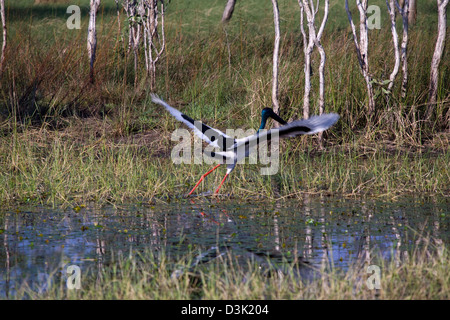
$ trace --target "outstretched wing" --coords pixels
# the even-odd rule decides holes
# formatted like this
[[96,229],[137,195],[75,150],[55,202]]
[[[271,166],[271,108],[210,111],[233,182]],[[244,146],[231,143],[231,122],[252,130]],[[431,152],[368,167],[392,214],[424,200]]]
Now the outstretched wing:
[[235,140],[224,133],[217,129],[212,128],[206,125],[200,121],[196,121],[174,108],[169,105],[155,94],[151,94],[152,101],[165,107],[177,120],[182,122],[192,129],[197,136],[204,140],[211,145],[225,151],[229,147],[235,144]]
[[267,130],[261,131],[251,136],[236,140],[236,144],[232,147],[236,148],[244,144],[247,145],[252,144],[256,142],[257,145],[259,141],[267,140],[266,141],[271,140],[274,133],[278,133],[279,138],[293,137],[304,134],[308,134],[309,135],[321,132],[326,130],[336,123],[340,116],[334,113],[329,114],[324,114],[317,116],[313,116],[308,119],[297,120],[289,123],[276,129]]

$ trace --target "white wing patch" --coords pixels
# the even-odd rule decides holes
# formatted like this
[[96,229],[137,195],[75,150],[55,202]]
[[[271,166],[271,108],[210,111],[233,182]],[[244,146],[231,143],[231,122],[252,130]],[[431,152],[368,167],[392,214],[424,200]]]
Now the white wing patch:
[[321,132],[326,130],[336,123],[340,116],[334,113],[324,114],[317,116],[313,116],[308,119],[297,120],[289,123],[286,125],[282,126],[277,129],[265,130],[254,135],[236,140],[235,148],[245,143],[249,143],[257,139],[265,139],[270,140],[273,133],[277,130],[279,138],[293,137],[304,134],[308,134],[309,135]]

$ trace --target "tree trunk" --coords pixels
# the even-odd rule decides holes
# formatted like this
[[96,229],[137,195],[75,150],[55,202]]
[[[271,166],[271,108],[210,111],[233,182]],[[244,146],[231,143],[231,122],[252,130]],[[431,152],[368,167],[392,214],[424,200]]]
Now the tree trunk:
[[305,78],[305,82],[303,110],[303,117],[304,119],[308,119],[310,114],[310,102],[311,80],[311,71],[312,73],[311,64],[311,57],[313,49],[313,43],[310,37],[310,40],[306,46],[305,47],[305,63],[304,68]]
[[[306,0],[298,0],[301,11],[300,17],[301,31],[303,38],[304,46],[305,64],[304,68],[305,72],[305,87],[303,107],[303,118],[309,118],[310,112],[311,73],[311,56],[315,45],[320,53],[319,78],[319,114],[322,114],[324,110],[325,100],[325,82],[324,71],[326,59],[326,54],[321,43],[321,38],[328,16],[329,0],[325,0],[324,13],[323,19],[318,32],[316,34],[315,17],[318,11],[319,3],[318,0],[315,8],[313,3]],[[304,14],[306,14],[308,29],[308,36],[307,36],[303,26]],[[319,135],[321,141],[321,135]]]
[[402,16],[403,26],[403,31],[401,47],[402,74],[403,74],[402,80],[401,93],[402,98],[406,98],[407,86],[408,77],[407,60],[407,56],[408,34],[408,24],[409,4],[409,0],[405,0],[400,6],[399,4],[399,10]]
[[446,29],[446,8],[450,0],[437,0],[438,8],[438,33],[434,52],[431,64],[430,80],[429,87],[429,91],[428,108],[426,116],[427,119],[430,119],[436,104],[437,100],[438,74],[439,76],[439,66],[444,49],[445,45]]
[[351,26],[357,55],[360,66],[361,71],[365,80],[368,94],[368,113],[370,117],[375,111],[375,103],[371,76],[369,72],[368,55],[368,39],[367,12],[367,0],[356,0],[356,1],[360,16],[360,33],[359,42],[356,33],[356,28],[353,22],[351,13],[348,6],[348,0],[345,1],[345,6],[350,24]]
[[96,15],[100,4],[100,0],[90,0],[90,9],[89,22],[87,42],[87,46],[88,54],[90,61],[90,79],[91,83],[94,83],[94,64],[96,56],[97,39],[96,34]]
[[302,2],[304,0],[298,0],[300,8],[300,26],[303,39],[304,59],[305,86],[304,87],[303,110],[303,118],[308,119],[309,117],[310,101],[309,97],[310,93],[310,85],[311,69],[310,65],[311,63],[310,54],[308,53],[309,43],[303,24],[305,8]]
[[[147,1],[147,19],[144,23],[144,44],[147,70],[147,74],[150,78],[150,90],[154,91],[156,87],[156,64],[165,50],[165,5],[163,0],[160,0],[160,5],[158,9],[158,1],[154,0]],[[162,29],[158,30],[159,21]]]
[[417,12],[416,0],[409,0],[409,7],[408,22],[410,25],[414,24],[416,20]]
[[[325,102],[325,82],[324,71],[326,59],[326,54],[320,41],[316,39],[316,45],[318,49],[321,59],[319,69],[319,115],[323,114],[324,110]],[[323,149],[323,132],[320,132],[318,136],[320,149]],[[327,1],[326,3],[328,4],[328,0]]]
[[[408,14],[407,12],[408,23],[410,24],[414,24],[416,20],[417,12],[416,0],[409,0],[409,6],[408,4],[409,10]],[[407,0],[400,0],[398,1],[400,8],[406,9],[404,7],[407,2]]]
[[1,57],[0,64],[0,77],[2,76],[4,68],[5,60],[5,55],[7,43],[7,29],[6,25],[5,8],[5,2],[4,0],[0,0],[0,12],[2,23],[3,36],[2,45]]
[[368,111],[369,115],[373,114],[375,110],[375,105],[373,89],[372,82],[372,78],[369,72],[368,49],[368,37],[367,14],[368,0],[358,1],[358,7],[360,14],[360,44],[361,56],[364,62],[363,69],[363,74],[365,79],[368,92],[369,103],[368,107]]
[[[328,18],[329,0],[325,0],[323,19],[318,32],[316,34],[315,18],[319,8],[319,0],[314,8],[314,1],[298,0],[300,8],[300,25],[304,46],[305,64],[304,68],[305,74],[305,88],[303,106],[303,118],[308,119],[310,115],[310,102],[311,80],[312,71],[311,66],[311,57],[315,45],[320,53],[319,78],[319,114],[324,113],[325,101],[325,78],[324,74],[326,58],[326,54],[321,42],[321,37]],[[308,37],[306,34],[303,24],[304,14],[306,14],[308,29]],[[319,147],[323,149],[323,137],[322,132],[319,135]]]
[[[324,111],[325,103],[325,78],[324,74],[326,58],[326,54],[321,43],[321,37],[326,24],[328,18],[329,6],[329,0],[325,0],[324,15],[322,22],[316,37],[315,43],[318,49],[321,59],[319,69],[319,112],[320,116]],[[320,137],[323,135],[320,133]]]
[[400,52],[398,42],[398,34],[396,30],[396,23],[395,6],[394,1],[396,0],[389,0],[389,4],[387,1],[389,16],[390,14],[391,25],[391,29],[395,58],[395,62],[393,70],[389,78],[388,90],[391,91],[393,87],[394,83],[394,81],[399,71],[400,65]]
[[233,13],[236,1],[237,0],[228,0],[227,4],[224,10],[222,18],[222,23],[224,23],[228,22],[231,18]]
[[[301,0],[302,2],[301,4],[299,0],[301,8],[301,22],[303,28],[303,13],[307,13],[306,14],[308,29],[308,37],[306,37],[306,33],[302,30],[304,41],[304,47],[305,63],[304,67],[305,77],[305,82],[303,110],[303,118],[308,120],[310,113],[310,102],[311,80],[311,75],[312,71],[311,66],[311,58],[314,47],[314,44],[316,39],[316,35],[314,23],[314,7],[310,7],[307,1]],[[308,40],[306,44],[306,39]]]
[[[279,58],[280,36],[279,15],[279,11],[278,7],[277,0],[272,0],[273,9],[274,17],[275,37],[273,57],[273,65],[272,88],[272,99],[273,109],[276,114],[279,114],[278,89],[278,74]],[[279,127],[278,123],[274,122],[274,127]]]

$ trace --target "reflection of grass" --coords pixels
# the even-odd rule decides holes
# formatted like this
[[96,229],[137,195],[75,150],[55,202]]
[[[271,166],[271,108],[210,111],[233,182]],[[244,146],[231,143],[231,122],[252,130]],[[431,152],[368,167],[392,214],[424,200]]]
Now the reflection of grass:
[[379,260],[380,274],[380,290],[369,289],[366,282],[373,273],[366,270],[368,265],[360,266],[354,265],[346,272],[335,269],[329,270],[312,281],[301,281],[296,277],[294,268],[286,266],[282,277],[275,272],[265,272],[260,263],[253,262],[237,264],[234,256],[229,255],[206,264],[200,265],[184,273],[178,273],[178,278],[172,275],[174,270],[187,270],[192,257],[174,262],[164,255],[148,252],[135,258],[117,256],[111,266],[103,266],[95,270],[89,275],[84,271],[80,290],[67,290],[63,281],[60,286],[55,284],[48,292],[38,294],[28,288],[27,282],[21,285],[15,298],[48,299],[203,299],[223,300],[230,299],[402,299],[441,299],[445,300],[450,298],[450,288],[449,259],[447,250],[436,251],[436,247],[429,246],[408,253],[403,251],[401,260],[395,259],[390,262]]
[[[169,157],[171,148],[170,133],[181,125],[151,102],[143,70],[134,84],[133,57],[127,54],[125,20],[118,31],[114,1],[107,2],[99,12],[96,85],[89,85],[86,40],[88,0],[79,1],[83,14],[81,30],[68,30],[65,26],[66,4],[33,6],[31,0],[8,1],[9,40],[5,73],[0,82],[0,202],[36,200],[53,203],[70,202],[75,198],[118,201],[184,194],[206,169],[206,165],[173,165]],[[365,114],[365,88],[357,64],[351,36],[341,2],[331,2],[330,23],[325,32],[323,42],[327,55],[326,112],[338,112],[342,118],[326,135],[326,152],[316,151],[314,137],[296,139],[284,142],[280,161],[281,171],[273,177],[260,176],[256,166],[239,166],[224,187],[223,192],[243,196],[261,195],[270,197],[301,196],[301,192],[387,195],[393,197],[404,192],[422,192],[432,194],[449,194],[448,152],[449,138],[446,128],[449,65],[448,50],[442,60],[439,99],[435,118],[429,123],[423,122],[429,73],[428,68],[435,38],[435,7],[419,2],[418,25],[411,29],[409,59],[409,93],[405,100],[398,99],[400,86],[394,86],[394,98],[387,102],[381,95],[377,102],[378,114],[370,120]],[[158,67],[157,93],[195,119],[200,119],[217,128],[257,128],[260,109],[271,104],[270,86],[273,43],[273,24],[270,3],[257,1],[238,2],[233,19],[224,30],[219,22],[224,2],[217,1],[172,1],[167,10],[167,50]],[[280,74],[281,114],[286,119],[300,117],[303,93],[303,61],[298,22],[298,2],[280,1],[282,37]],[[370,33],[372,72],[380,77],[390,73],[392,62],[385,52],[391,41],[385,14],[382,18],[384,29]],[[210,176],[204,188],[210,191],[218,186],[224,170]],[[313,101],[317,100],[317,74],[313,74]],[[140,54],[140,70],[144,69]],[[380,0],[383,13],[385,2]]]

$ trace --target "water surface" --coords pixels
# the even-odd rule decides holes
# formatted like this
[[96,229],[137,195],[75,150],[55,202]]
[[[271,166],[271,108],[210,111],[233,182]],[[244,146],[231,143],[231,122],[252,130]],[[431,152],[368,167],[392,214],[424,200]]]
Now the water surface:
[[345,269],[353,262],[362,260],[370,264],[373,255],[380,255],[386,259],[398,259],[407,251],[423,244],[425,238],[431,238],[434,246],[440,247],[448,246],[450,240],[448,203],[409,199],[393,202],[370,200],[323,198],[307,198],[303,200],[289,200],[276,203],[266,202],[245,202],[198,199],[187,201],[149,205],[98,206],[94,204],[62,210],[43,207],[26,208],[0,213],[0,297],[9,296],[24,279],[37,283],[38,290],[44,290],[49,274],[68,265],[76,265],[83,269],[108,263],[114,255],[163,250],[175,259],[189,252],[206,252],[212,248],[225,247],[257,255],[269,253],[272,258],[301,256],[312,266],[319,266],[323,263],[332,263],[337,267]]

